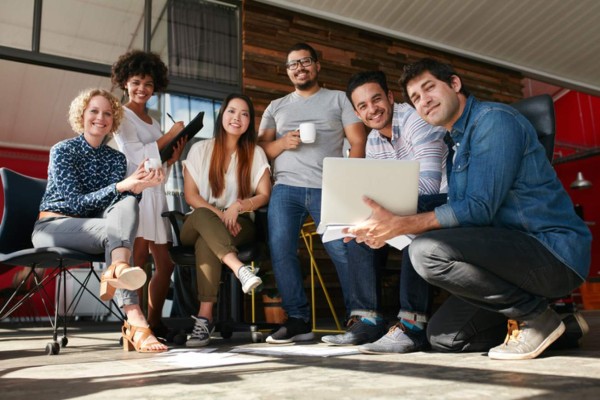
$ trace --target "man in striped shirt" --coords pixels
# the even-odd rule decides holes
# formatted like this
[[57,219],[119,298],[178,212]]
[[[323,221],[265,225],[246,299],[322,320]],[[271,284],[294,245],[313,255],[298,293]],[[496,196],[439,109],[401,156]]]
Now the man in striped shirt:
[[[366,158],[409,160],[420,161],[419,193],[420,199],[419,209],[423,212],[431,207],[425,205],[425,199],[433,200],[435,204],[445,201],[445,196],[438,195],[447,191],[445,163],[448,149],[444,141],[445,132],[444,128],[431,126],[421,118],[413,107],[406,103],[394,103],[393,93],[388,89],[386,75],[380,71],[359,72],[352,76],[347,86],[346,94],[352,104],[357,115],[371,131],[367,138],[366,151]],[[323,336],[322,340],[326,343],[334,345],[357,345],[375,341],[385,334],[385,323],[380,312],[379,289],[380,283],[379,268],[385,258],[386,249],[374,250],[363,244],[358,244],[353,241],[348,243],[349,277],[349,288],[353,302],[347,330],[344,334]],[[410,265],[406,266],[410,261],[406,255],[402,257],[401,304],[416,295],[420,298],[430,298],[430,286],[414,272]],[[413,309],[409,304],[404,304],[399,315],[401,319],[413,324],[422,325],[429,311]]]

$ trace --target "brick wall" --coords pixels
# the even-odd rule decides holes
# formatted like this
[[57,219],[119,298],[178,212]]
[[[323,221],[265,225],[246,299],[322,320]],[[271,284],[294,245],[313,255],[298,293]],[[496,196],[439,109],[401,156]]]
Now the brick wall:
[[315,48],[319,54],[321,66],[319,82],[325,88],[344,90],[350,76],[359,71],[377,69],[384,71],[388,77],[390,88],[394,93],[396,101],[402,101],[401,91],[398,82],[403,65],[426,56],[441,59],[452,64],[463,79],[465,85],[477,98],[510,103],[522,98],[521,73],[500,68],[377,34],[250,0],[243,2],[242,30],[243,34],[243,91],[253,99],[257,112],[257,125],[264,110],[271,100],[283,96],[293,90],[284,66],[288,48],[298,42],[306,42]]

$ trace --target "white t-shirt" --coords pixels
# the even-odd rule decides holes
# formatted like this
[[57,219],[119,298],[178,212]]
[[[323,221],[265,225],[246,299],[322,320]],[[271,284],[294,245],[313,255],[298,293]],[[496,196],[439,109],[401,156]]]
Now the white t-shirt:
[[[201,196],[211,205],[221,209],[226,209],[238,200],[237,159],[237,152],[232,155],[229,165],[225,174],[225,187],[220,197],[214,197],[209,183],[209,170],[214,144],[214,139],[209,139],[198,142],[192,146],[183,165],[198,188]],[[255,148],[251,172],[251,187],[252,193],[255,193],[258,184],[266,169],[270,169],[267,158],[262,148],[257,145]]]

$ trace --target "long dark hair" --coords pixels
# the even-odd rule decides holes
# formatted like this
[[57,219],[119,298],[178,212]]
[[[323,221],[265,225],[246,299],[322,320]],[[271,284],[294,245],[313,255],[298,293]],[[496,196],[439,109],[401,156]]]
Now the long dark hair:
[[234,99],[241,99],[248,105],[250,117],[249,127],[246,131],[239,139],[237,143],[237,163],[238,197],[243,199],[248,197],[252,194],[251,185],[251,178],[252,162],[257,141],[257,133],[255,127],[255,113],[252,101],[248,96],[241,94],[230,94],[223,102],[218,114],[215,124],[214,131],[214,137],[215,141],[212,154],[209,172],[209,182],[214,197],[219,197],[222,193],[225,187],[225,167],[224,162],[226,153],[225,148],[226,132],[223,126],[223,115],[230,102]]

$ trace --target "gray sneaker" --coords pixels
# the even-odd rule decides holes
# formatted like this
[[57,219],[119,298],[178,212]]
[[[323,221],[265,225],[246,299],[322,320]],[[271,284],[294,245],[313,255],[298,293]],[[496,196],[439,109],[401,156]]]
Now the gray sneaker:
[[357,316],[353,316],[348,322],[348,327],[345,333],[336,335],[327,335],[322,337],[321,340],[326,343],[332,345],[342,346],[359,345],[376,341],[383,336],[386,332],[385,324],[381,323],[374,325],[369,324],[362,321],[361,317]]
[[508,333],[504,343],[489,350],[488,357],[492,359],[511,360],[517,360],[532,359],[538,356],[549,346],[560,337],[565,330],[565,326],[558,314],[549,308],[540,315],[534,319],[520,322],[512,320],[508,320]]
[[242,286],[243,293],[248,293],[252,290],[259,286],[263,281],[258,277],[255,274],[251,269],[250,266],[244,265],[238,271],[238,278]]
[[210,336],[214,331],[215,328],[213,324],[209,322],[207,318],[191,316],[195,320],[195,324],[192,333],[186,343],[186,347],[202,347],[208,345],[210,342]]
[[401,353],[400,354],[419,351],[428,349],[428,344],[425,331],[416,332],[406,328],[403,324],[399,322],[390,329],[387,334],[375,342],[362,345],[357,348],[361,353],[373,354]]

